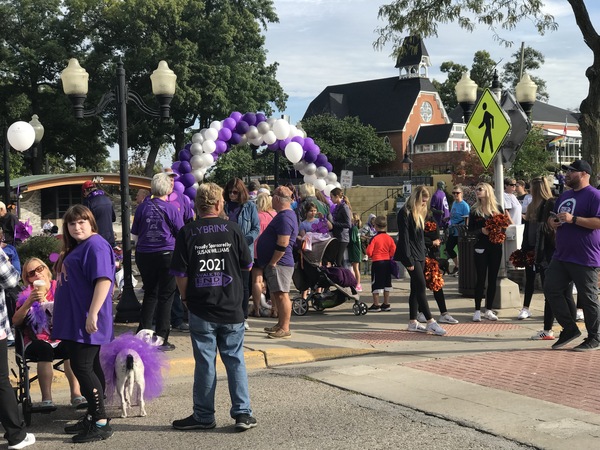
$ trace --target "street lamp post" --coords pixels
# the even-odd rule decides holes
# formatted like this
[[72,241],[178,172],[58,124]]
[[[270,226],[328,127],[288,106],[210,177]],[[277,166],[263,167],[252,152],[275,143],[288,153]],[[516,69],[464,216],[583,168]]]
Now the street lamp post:
[[7,208],[11,201],[11,195],[10,176],[9,171],[10,167],[9,160],[10,149],[11,147],[17,151],[22,152],[26,151],[34,144],[36,137],[35,131],[31,124],[23,121],[19,121],[11,124],[6,133],[6,136],[3,161],[4,177],[4,197]]
[[150,116],[163,119],[168,119],[170,115],[170,104],[175,92],[176,76],[165,61],[161,61],[150,77],[152,84],[152,91],[159,103],[159,109],[155,109],[146,105],[141,96],[134,91],[129,89],[125,79],[125,69],[121,60],[117,63],[116,76],[116,84],[114,89],[104,94],[95,109],[84,110],[84,102],[87,95],[89,75],[85,69],[80,66],[78,60],[73,58],[69,60],[67,68],[62,71],[61,76],[64,91],[71,101],[75,117],[79,119],[99,115],[113,100],[116,104],[116,110],[118,121],[118,136],[121,194],[121,212],[124,285],[118,305],[115,322],[127,322],[139,320],[141,306],[133,290],[130,230],[130,205],[128,163],[127,124],[127,102],[131,101],[143,112]]

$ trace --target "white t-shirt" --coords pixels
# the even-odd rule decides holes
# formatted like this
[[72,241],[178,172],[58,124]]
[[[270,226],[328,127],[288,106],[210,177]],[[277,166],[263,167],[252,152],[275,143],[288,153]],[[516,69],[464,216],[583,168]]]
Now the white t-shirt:
[[522,208],[521,204],[518,200],[515,195],[504,192],[504,209],[508,211],[514,224],[519,226],[522,222]]

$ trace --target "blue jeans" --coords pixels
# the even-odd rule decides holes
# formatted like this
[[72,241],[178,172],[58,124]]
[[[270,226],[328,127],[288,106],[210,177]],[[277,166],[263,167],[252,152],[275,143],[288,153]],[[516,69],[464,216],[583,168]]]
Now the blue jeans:
[[233,419],[240,414],[251,414],[248,380],[245,364],[243,345],[244,337],[244,323],[228,324],[209,322],[191,313],[189,319],[190,333],[195,361],[194,384],[193,390],[194,418],[203,423],[212,423],[215,419],[215,393],[217,381],[216,364],[217,348],[226,369],[231,403],[230,415]]

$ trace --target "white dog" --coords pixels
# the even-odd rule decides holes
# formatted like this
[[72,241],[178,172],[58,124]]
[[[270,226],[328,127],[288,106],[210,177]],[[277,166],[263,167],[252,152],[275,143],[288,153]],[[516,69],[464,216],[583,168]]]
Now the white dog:
[[127,408],[131,408],[131,401],[136,384],[139,390],[140,417],[146,416],[144,397],[145,386],[144,369],[144,364],[138,353],[134,350],[123,350],[117,354],[115,362],[116,388],[121,401],[122,412],[121,417],[127,417]]

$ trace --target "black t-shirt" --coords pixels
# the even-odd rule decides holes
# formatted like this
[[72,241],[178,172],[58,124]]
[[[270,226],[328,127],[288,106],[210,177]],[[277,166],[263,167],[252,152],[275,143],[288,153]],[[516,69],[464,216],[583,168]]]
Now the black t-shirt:
[[176,276],[188,277],[187,291],[182,297],[186,299],[188,308],[192,313],[209,322],[233,324],[244,322],[242,306],[243,294],[242,269],[248,269],[252,262],[246,241],[239,227],[236,223],[218,218],[203,218],[191,222],[183,227],[177,237],[170,272]]

